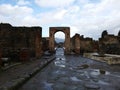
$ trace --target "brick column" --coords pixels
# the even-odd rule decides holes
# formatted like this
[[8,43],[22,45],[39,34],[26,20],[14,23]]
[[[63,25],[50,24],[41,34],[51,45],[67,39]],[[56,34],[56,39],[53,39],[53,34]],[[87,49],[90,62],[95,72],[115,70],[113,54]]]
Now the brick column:
[[36,31],[35,44],[36,56],[37,58],[41,57],[42,53],[42,44],[41,35],[41,31],[39,30]]

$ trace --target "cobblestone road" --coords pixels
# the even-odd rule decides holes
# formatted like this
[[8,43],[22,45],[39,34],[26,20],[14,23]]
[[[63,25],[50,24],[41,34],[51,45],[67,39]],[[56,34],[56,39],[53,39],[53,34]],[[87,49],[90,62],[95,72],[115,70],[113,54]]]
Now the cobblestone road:
[[51,63],[34,77],[31,79],[18,90],[120,90],[120,66],[111,66],[104,63],[89,59],[80,56],[72,55],[64,55],[63,49],[62,48],[58,48],[58,49],[56,52],[56,60],[55,60]]

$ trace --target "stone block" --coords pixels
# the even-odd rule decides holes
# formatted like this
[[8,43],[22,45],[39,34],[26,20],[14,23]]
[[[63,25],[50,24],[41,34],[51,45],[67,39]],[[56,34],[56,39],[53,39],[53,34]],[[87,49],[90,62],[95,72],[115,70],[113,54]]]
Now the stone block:
[[30,59],[30,54],[28,49],[22,49],[20,52],[20,61],[24,61],[22,62],[26,61],[29,61]]

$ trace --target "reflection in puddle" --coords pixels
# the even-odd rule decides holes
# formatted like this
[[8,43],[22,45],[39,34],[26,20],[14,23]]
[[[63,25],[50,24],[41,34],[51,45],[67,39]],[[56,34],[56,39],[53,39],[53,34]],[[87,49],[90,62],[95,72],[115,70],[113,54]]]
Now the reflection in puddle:
[[98,83],[104,85],[108,85],[110,84],[101,80],[99,80]]
[[[102,74],[101,71],[102,70],[97,69],[93,69],[93,72],[92,70],[91,75],[98,75]],[[109,75],[110,73],[111,72],[105,71],[104,70],[104,75]]]
[[80,81],[77,77],[74,76],[74,77],[69,78],[73,81]]
[[52,83],[44,82],[45,87],[43,87],[47,90],[53,90],[52,87],[53,84]]
[[61,67],[65,67],[66,61],[65,63],[64,50],[63,48],[57,48],[56,51],[56,60],[54,61],[55,65]]
[[55,61],[55,65],[61,67],[65,67],[65,64],[59,61]]

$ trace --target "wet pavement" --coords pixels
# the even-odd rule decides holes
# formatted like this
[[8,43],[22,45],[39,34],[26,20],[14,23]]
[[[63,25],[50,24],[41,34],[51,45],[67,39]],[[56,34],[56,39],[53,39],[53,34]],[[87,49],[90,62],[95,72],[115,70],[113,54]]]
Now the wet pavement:
[[34,77],[30,79],[27,83],[22,86],[19,90],[120,90],[120,66],[111,66],[103,62],[100,62],[82,57],[77,55],[64,55],[64,51],[62,48],[58,48],[56,51],[56,59],[47,66],[40,72]]

